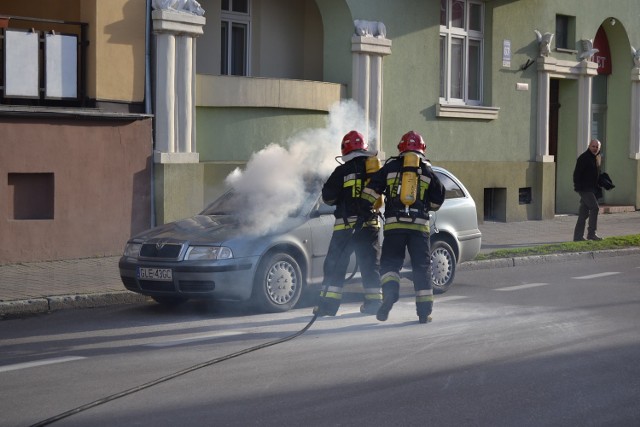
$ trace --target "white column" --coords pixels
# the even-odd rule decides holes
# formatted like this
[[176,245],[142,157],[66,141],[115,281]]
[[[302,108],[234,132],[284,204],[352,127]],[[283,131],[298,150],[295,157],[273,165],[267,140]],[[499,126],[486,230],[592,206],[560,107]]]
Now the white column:
[[[196,142],[197,144],[196,123],[196,59],[195,53],[192,57],[192,63],[191,67],[192,71],[191,76],[191,117],[193,118],[191,121],[191,143],[190,152],[196,153],[197,151]],[[196,52],[196,39],[192,37],[192,52]]]
[[376,55],[371,57],[370,88],[369,105],[370,107],[368,116],[371,123],[373,123],[375,133],[379,141],[381,138],[382,96],[383,95],[382,86],[383,81],[382,68],[382,56]]
[[383,74],[382,62],[384,56],[391,54],[391,41],[383,37],[363,36],[353,35],[352,40],[353,67],[352,76],[352,96],[362,108],[376,134],[376,138],[372,140],[369,135],[364,135],[369,142],[370,150],[379,152],[379,157],[384,158],[384,153],[380,151],[381,126]]
[[631,115],[630,119],[631,125],[629,151],[629,157],[632,159],[640,160],[640,68],[634,67],[631,73]]
[[171,153],[175,152],[175,124],[173,119],[175,112],[175,101],[174,97],[175,91],[175,69],[173,65],[175,62],[175,40],[174,36],[167,33],[157,34],[157,50],[164,53],[161,55],[156,55],[156,68],[157,72],[155,112],[156,120],[156,150],[167,153]]
[[549,155],[549,109],[550,87],[550,73],[544,69],[538,73],[538,88],[537,99],[538,103],[537,114],[537,153],[536,160],[540,162],[554,162],[554,157]]
[[592,98],[591,83],[592,81],[590,77],[585,75],[580,75],[578,82],[579,91],[578,96],[578,122],[576,146],[576,156],[578,156],[586,150],[591,139],[591,124],[592,120],[591,109],[591,102]]
[[558,62],[554,57],[546,57],[540,56],[537,60],[538,77],[537,106],[537,124],[536,161],[546,163],[550,163],[554,162],[554,156],[549,155],[549,124],[550,108],[549,104],[550,94],[550,83],[551,73],[557,70]]
[[206,21],[204,17],[189,13],[173,11],[169,9],[159,9],[152,12],[153,26],[157,41],[156,46],[157,65],[156,70],[156,99],[155,124],[156,128],[154,160],[157,163],[199,163],[199,156],[196,151],[195,132],[195,84],[195,38],[203,34],[203,27]]
[[586,150],[591,139],[592,109],[592,77],[597,75],[597,63],[586,60],[582,60],[577,67],[579,73],[578,82],[578,122],[576,146],[576,156],[578,156]]
[[[369,116],[369,102],[370,80],[370,58],[367,54],[361,53],[353,53],[352,80],[352,98],[357,101],[363,110],[366,118]],[[365,140],[369,141],[369,135],[366,133],[368,129],[363,129]]]
[[193,102],[192,95],[192,49],[192,38],[181,34],[177,39],[176,83],[177,105],[175,121],[177,122],[177,126],[176,138],[178,145],[177,151],[183,153],[190,153],[192,145],[192,106]]

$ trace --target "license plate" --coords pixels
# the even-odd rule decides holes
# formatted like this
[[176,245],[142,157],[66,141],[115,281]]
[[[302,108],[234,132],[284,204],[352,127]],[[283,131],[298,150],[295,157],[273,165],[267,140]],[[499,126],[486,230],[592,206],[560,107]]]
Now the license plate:
[[145,280],[168,281],[172,281],[172,270],[164,268],[152,268],[138,267],[137,272],[137,278]]

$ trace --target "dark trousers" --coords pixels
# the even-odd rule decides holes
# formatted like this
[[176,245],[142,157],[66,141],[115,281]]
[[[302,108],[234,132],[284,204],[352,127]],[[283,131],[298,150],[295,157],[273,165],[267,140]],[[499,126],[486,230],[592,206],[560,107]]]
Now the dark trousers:
[[383,283],[382,287],[384,299],[391,297],[392,300],[397,300],[399,293],[399,272],[404,262],[405,256],[405,250],[409,254],[412,267],[412,279],[416,296],[416,311],[420,318],[425,317],[431,314],[433,305],[432,280],[432,266],[431,262],[429,233],[406,229],[386,230],[382,250],[380,271]]
[[379,230],[369,227],[363,227],[362,229],[354,233],[350,229],[334,231],[332,235],[324,265],[324,277],[323,286],[343,287],[351,254],[355,251],[357,262],[361,272],[363,287],[380,289],[380,282],[379,263],[380,255]]
[[599,205],[596,197],[593,192],[579,192],[580,198],[578,217],[574,231],[574,240],[578,240],[584,237],[584,232],[587,219],[588,217],[588,223],[587,236],[590,237],[596,235],[598,214],[599,212]]
[[410,257],[412,268],[412,279],[415,291],[427,290],[432,289],[432,271],[431,267],[429,234],[413,230],[392,230],[385,232],[384,242],[382,250],[380,271],[381,275],[390,272],[398,273],[402,267],[405,257],[405,251],[407,251]]

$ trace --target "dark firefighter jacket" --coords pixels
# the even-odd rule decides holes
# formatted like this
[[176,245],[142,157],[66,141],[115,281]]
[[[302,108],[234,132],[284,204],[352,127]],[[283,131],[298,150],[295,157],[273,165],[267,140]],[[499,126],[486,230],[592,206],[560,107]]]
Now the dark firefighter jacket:
[[[367,156],[358,156],[337,167],[332,173],[325,183],[322,189],[322,198],[325,203],[336,208],[334,212],[336,219],[334,230],[349,228],[355,224],[358,218],[358,212],[360,196],[367,178],[365,161],[366,163]],[[365,226],[369,226],[378,227],[378,223],[375,219],[366,223]]]

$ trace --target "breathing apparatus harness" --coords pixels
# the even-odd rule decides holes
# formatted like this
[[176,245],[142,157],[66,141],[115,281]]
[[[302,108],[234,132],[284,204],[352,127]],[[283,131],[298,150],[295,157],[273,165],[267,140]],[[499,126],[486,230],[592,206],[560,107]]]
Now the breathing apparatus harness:
[[405,207],[405,214],[410,215],[409,207],[417,201],[417,193],[419,182],[419,178],[420,158],[416,153],[408,152],[404,154],[403,159],[402,178],[400,190],[400,200]]
[[[342,204],[343,207],[342,212],[344,225],[346,229],[351,229],[354,234],[360,230],[364,226],[365,222],[373,221],[373,217],[385,221],[380,211],[381,207],[385,203],[381,195],[373,205],[372,210],[373,215],[371,215],[367,218],[359,215],[354,225],[351,226],[348,218],[347,199],[343,197]],[[355,175],[360,184],[356,184],[357,191],[354,195],[355,199],[359,197],[364,187],[369,183],[371,176],[381,168],[381,163],[376,154],[371,156],[367,156],[365,161],[364,182],[362,182],[362,172],[357,170],[357,165],[354,167],[356,168]],[[340,155],[335,158],[339,164],[343,165],[346,163],[341,163],[338,159]]]
[[[387,196],[390,201],[389,206],[394,209],[388,214],[394,215],[397,222],[405,222],[415,223],[419,217],[417,209],[411,207],[415,202],[419,201],[420,177],[422,169],[420,156],[416,152],[408,151],[399,156],[389,158],[387,161],[402,159],[402,167],[396,175],[392,186],[388,186],[386,192]],[[425,220],[429,221],[430,215],[427,211]]]

